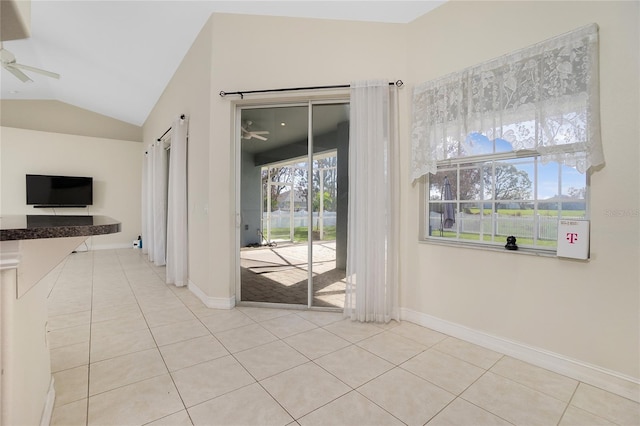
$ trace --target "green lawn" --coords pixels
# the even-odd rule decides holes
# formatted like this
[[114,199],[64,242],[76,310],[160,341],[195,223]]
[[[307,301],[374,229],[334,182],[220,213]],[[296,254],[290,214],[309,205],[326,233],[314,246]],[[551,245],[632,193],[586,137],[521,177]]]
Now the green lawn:
[[[498,209],[498,214],[502,215],[517,216],[531,216],[535,213],[533,209]],[[562,217],[584,217],[586,211],[582,210],[563,210],[560,212]],[[558,211],[556,210],[539,210],[536,212],[540,215],[545,216],[557,217]],[[468,208],[469,213],[474,214],[480,214],[480,208]],[[492,215],[492,210],[490,209],[484,209],[484,215]]]
[[[290,239],[289,228],[271,228],[271,240],[277,240],[279,239],[284,240]],[[294,230],[294,242],[308,242],[308,227],[295,227]],[[336,239],[336,226],[325,226],[323,240],[328,241]]]

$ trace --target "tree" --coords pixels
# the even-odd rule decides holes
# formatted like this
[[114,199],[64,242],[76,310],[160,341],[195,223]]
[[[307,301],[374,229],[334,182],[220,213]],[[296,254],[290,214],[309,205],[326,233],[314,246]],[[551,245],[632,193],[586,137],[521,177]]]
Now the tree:
[[[517,169],[514,165],[495,163],[495,175],[492,175],[491,170],[487,168],[483,174],[485,190],[488,196],[493,195],[493,200],[527,200],[531,198],[532,183],[526,171]],[[495,202],[494,209],[497,212],[500,203]]]
[[586,197],[586,187],[577,188],[575,187],[569,187],[567,191],[567,194],[572,198],[581,199],[585,199]]
[[459,195],[457,187],[458,184],[456,171],[439,172],[435,175],[430,175],[429,177],[430,185],[437,190],[434,195],[441,199],[444,186],[444,178],[447,177],[451,186],[454,199],[459,196],[459,200],[478,200],[481,193],[481,176],[479,168],[472,168],[470,169],[461,169],[459,172],[460,177],[459,182]]

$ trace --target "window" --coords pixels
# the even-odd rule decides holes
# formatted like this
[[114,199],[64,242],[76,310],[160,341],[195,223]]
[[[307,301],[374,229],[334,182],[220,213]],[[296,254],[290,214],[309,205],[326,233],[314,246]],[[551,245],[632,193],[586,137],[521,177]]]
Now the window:
[[423,238],[504,246],[507,235],[516,236],[519,246],[554,251],[556,245],[558,220],[562,218],[587,218],[587,170],[604,164],[599,127],[597,26],[592,24],[490,61],[416,86],[413,93],[412,153],[411,176],[414,181],[425,176],[427,184],[424,209]]
[[437,173],[428,176],[426,213],[424,227],[425,239],[505,246],[507,236],[515,236],[519,247],[555,251],[557,238],[558,219],[585,219],[587,211],[586,195],[587,191],[586,176],[567,166],[554,162],[542,164],[539,156],[517,157],[511,153],[470,161],[466,159],[455,164],[450,163],[438,167]]

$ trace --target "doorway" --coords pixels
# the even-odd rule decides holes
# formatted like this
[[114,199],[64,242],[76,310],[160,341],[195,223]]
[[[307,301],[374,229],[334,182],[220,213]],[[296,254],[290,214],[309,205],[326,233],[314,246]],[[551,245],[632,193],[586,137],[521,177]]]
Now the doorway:
[[349,103],[345,101],[312,102],[254,107],[238,107],[238,130],[240,185],[238,205],[240,214],[238,302],[255,302],[311,308],[316,307],[342,309],[344,305],[347,238]]

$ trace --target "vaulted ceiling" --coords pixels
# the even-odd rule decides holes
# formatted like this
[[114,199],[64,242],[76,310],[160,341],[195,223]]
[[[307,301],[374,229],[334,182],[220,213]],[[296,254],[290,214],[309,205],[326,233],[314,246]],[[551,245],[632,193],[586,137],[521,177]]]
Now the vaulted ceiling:
[[[2,21],[3,48],[15,55],[17,63],[51,71],[61,75],[60,80],[23,70],[34,81],[23,83],[7,70],[2,68],[1,81],[1,99],[40,99],[57,100],[135,125],[142,125],[199,32],[212,13],[233,13],[403,23],[409,22],[440,5],[442,1],[99,1],[1,0],[13,4],[13,8],[3,8]],[[30,37],[13,40],[4,33],[16,26],[17,15],[26,8],[26,24],[30,29]]]

